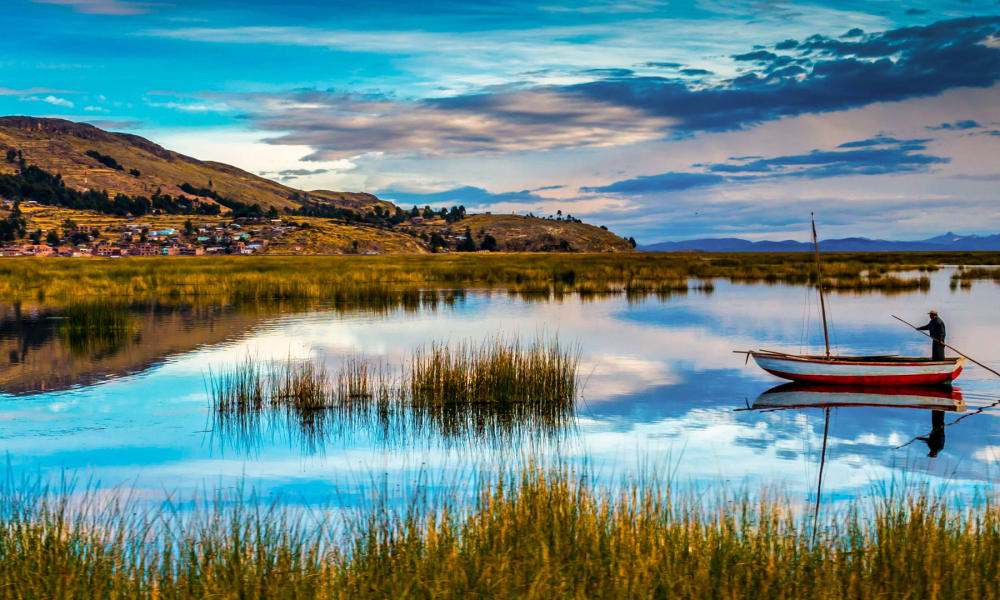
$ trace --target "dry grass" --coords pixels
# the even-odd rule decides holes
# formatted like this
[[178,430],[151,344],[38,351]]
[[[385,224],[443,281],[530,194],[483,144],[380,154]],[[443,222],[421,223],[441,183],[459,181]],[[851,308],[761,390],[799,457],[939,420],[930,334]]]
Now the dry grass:
[[[464,254],[421,256],[265,257],[177,257],[122,259],[0,259],[0,300],[46,299],[60,301],[90,297],[110,297],[196,301],[200,298],[257,300],[303,298],[322,299],[370,294],[369,290],[404,288],[443,288],[496,287],[527,293],[603,292],[626,293],[630,290],[675,292],[682,281],[709,291],[711,279],[750,282],[805,284],[815,279],[812,258],[806,254],[695,255],[691,254]],[[1000,264],[1000,253],[905,254],[830,254],[824,258],[824,275],[830,287],[846,286],[857,290],[860,281],[866,290],[899,289],[901,280],[885,272],[935,268],[940,263]]]
[[721,491],[707,498],[673,494],[672,489],[639,477],[613,490],[597,487],[591,478],[564,468],[528,468],[485,477],[477,489],[456,490],[455,501],[418,490],[400,509],[383,497],[337,521],[235,492],[181,509],[168,506],[150,508],[135,501],[48,491],[28,483],[7,481],[0,498],[0,598],[284,599],[443,598],[624,598],[905,599],[1000,598],[1000,511],[992,497],[978,497],[971,503],[936,497],[916,488],[906,494],[876,490],[872,503],[860,501],[821,517],[820,535],[813,541],[811,516],[794,510],[779,494],[735,495]]

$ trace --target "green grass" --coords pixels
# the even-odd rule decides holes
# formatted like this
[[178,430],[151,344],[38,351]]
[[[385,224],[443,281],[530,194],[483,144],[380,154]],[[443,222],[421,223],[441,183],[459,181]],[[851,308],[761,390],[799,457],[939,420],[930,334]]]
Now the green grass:
[[[813,258],[807,253],[769,254],[630,254],[465,254],[416,256],[272,257],[184,257],[113,259],[55,259],[12,258],[0,260],[0,300],[45,300],[61,302],[84,298],[107,297],[196,301],[207,298],[234,301],[278,299],[330,299],[362,297],[388,289],[457,289],[475,287],[495,287],[528,292],[605,292],[613,293],[675,291],[681,281],[697,280],[694,287],[702,287],[715,278],[736,281],[805,284],[815,280]],[[823,275],[833,288],[839,282],[865,281],[865,289],[896,288],[900,283],[886,273],[916,269],[935,270],[938,264],[1000,264],[999,253],[959,253],[853,254],[828,253],[823,256]]]
[[412,441],[432,431],[452,441],[473,439],[502,442],[519,433],[556,434],[571,421],[578,390],[578,353],[554,341],[536,340],[531,346],[496,338],[482,343],[436,344],[417,350],[399,379],[391,377],[388,365],[359,358],[348,359],[336,374],[309,361],[264,362],[250,355],[237,363],[208,374],[207,385],[214,420],[213,431],[234,446],[249,448],[277,428],[293,436],[308,452],[316,451],[328,437],[364,427],[380,432],[384,440]]
[[922,490],[876,490],[873,501],[857,501],[820,517],[819,535],[813,539],[811,511],[798,509],[779,494],[675,494],[670,487],[635,477],[612,489],[598,487],[591,477],[563,468],[528,467],[489,476],[476,489],[458,489],[455,496],[430,495],[420,489],[401,504],[382,497],[337,519],[232,492],[192,504],[151,506],[132,499],[45,490],[29,483],[7,481],[0,495],[0,598],[284,599],[443,598],[582,598],[939,599],[1000,597],[1000,511],[992,496],[980,496],[972,503],[932,495]]

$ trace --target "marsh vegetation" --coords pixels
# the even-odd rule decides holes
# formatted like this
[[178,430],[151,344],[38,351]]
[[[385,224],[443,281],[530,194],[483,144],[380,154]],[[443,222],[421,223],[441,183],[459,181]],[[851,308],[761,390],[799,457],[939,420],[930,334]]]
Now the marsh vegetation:
[[971,503],[956,503],[918,489],[874,489],[871,501],[854,501],[842,509],[821,514],[814,538],[812,513],[798,509],[776,492],[736,493],[721,488],[707,497],[675,493],[670,486],[650,483],[656,477],[632,477],[610,490],[596,486],[592,476],[562,467],[542,468],[530,466],[501,471],[450,495],[418,491],[400,501],[378,494],[360,508],[344,511],[303,511],[238,490],[188,504],[149,504],[123,494],[88,495],[65,487],[53,491],[28,482],[7,480],[0,498],[0,598],[457,598],[621,598],[625,597],[823,599],[852,598],[1000,598],[1000,511],[993,496],[982,495]]
[[365,426],[380,433],[383,441],[427,437],[430,430],[448,440],[475,439],[501,442],[514,433],[555,434],[565,427],[572,417],[578,393],[578,352],[554,340],[537,339],[531,344],[496,337],[483,342],[435,343],[415,351],[409,364],[395,372],[389,364],[357,357],[348,358],[335,373],[312,361],[264,361],[248,355],[242,361],[208,374],[208,390],[214,417],[213,429],[240,446],[252,446],[257,438],[278,428],[293,435],[307,450],[314,451],[329,437]]
[[[90,297],[236,302],[249,300],[302,299],[332,300],[383,295],[387,289],[431,289],[500,288],[530,292],[555,292],[612,293],[675,291],[681,283],[706,289],[712,279],[749,282],[806,284],[815,281],[813,257],[806,253],[768,254],[629,254],[469,254],[418,256],[258,257],[180,257],[120,259],[6,259],[0,263],[0,298],[7,300],[49,300],[62,302]],[[830,253],[824,255],[823,274],[830,288],[878,290],[900,287],[901,281],[891,273],[916,270],[933,271],[941,264],[1000,264],[999,253],[906,253],[852,254]]]

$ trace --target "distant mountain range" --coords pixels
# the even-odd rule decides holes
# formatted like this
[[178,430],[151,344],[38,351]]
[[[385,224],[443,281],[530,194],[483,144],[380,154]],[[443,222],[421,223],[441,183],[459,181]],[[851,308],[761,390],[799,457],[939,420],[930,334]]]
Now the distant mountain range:
[[[844,252],[880,252],[893,251],[897,252],[918,251],[1000,251],[1000,234],[986,236],[972,235],[964,236],[950,232],[926,240],[902,241],[872,239],[860,237],[821,240],[819,246],[821,251]],[[638,250],[659,252],[682,251],[727,252],[804,252],[813,250],[813,243],[790,240],[780,241],[761,241],[755,242],[737,238],[704,238],[672,242],[663,242],[639,246]]]

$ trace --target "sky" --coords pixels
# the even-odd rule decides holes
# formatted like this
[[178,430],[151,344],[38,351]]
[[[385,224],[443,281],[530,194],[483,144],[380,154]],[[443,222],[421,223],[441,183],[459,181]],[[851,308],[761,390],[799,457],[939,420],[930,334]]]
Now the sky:
[[405,206],[463,204],[471,211],[548,215],[561,211],[645,243],[705,237],[806,240],[810,213],[815,211],[822,237],[928,238],[942,233],[991,234],[1000,232],[1000,6],[997,0],[823,2],[622,0],[505,2],[444,0],[344,2],[317,0],[9,0],[0,55],[0,114],[58,117],[136,134],[196,158],[226,162],[297,188],[366,191]]

